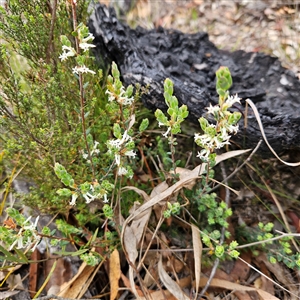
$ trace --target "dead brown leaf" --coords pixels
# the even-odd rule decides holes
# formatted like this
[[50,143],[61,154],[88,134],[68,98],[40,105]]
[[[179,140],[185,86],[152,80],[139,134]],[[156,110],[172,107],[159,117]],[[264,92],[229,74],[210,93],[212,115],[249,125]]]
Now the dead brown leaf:
[[202,243],[200,237],[200,232],[199,228],[192,224],[191,226],[192,230],[193,249],[194,251],[194,261],[195,277],[195,281],[196,291],[195,300],[199,289],[199,285],[201,276],[201,267],[202,247]]
[[190,299],[187,295],[186,296],[182,290],[182,288],[174,281],[172,279],[164,269],[162,262],[162,258],[160,255],[160,259],[158,263],[158,273],[161,280],[164,285],[167,289],[176,299],[181,300],[188,300]]
[[121,275],[120,262],[120,258],[119,253],[117,249],[116,249],[111,253],[109,261],[109,271],[110,289],[111,291],[110,296],[110,300],[113,300],[117,298],[119,289],[119,280]]
[[74,299],[81,298],[84,293],[85,293],[89,286],[87,283],[88,283],[91,276],[93,272],[98,266],[95,267],[89,266],[84,262],[83,262],[78,271],[76,275],[68,282],[67,282],[60,287],[60,292],[58,296],[66,298]]

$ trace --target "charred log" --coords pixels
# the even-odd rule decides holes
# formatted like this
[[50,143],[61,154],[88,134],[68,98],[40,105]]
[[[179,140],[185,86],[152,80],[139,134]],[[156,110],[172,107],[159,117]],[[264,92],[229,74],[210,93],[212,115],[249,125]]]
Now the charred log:
[[[141,97],[145,106],[153,110],[157,108],[166,109],[163,94],[163,82],[168,76],[174,83],[174,93],[181,104],[186,104],[189,108],[191,122],[197,122],[198,118],[206,112],[205,107],[217,103],[218,99],[215,89],[215,72],[221,66],[227,66],[231,71],[233,83],[230,93],[237,94],[244,99],[250,98],[257,105],[267,138],[276,152],[293,149],[300,149],[300,83],[295,74],[283,67],[278,59],[262,53],[238,51],[230,52],[219,50],[210,40],[206,33],[185,34],[179,31],[160,28],[149,30],[140,27],[133,29],[118,21],[115,11],[102,5],[97,5],[89,21],[90,31],[95,35],[95,58],[103,68],[103,62],[109,63],[114,60],[118,65],[125,85],[140,83],[143,87],[148,85],[148,92]],[[249,109],[248,114],[243,116],[247,119],[248,126],[244,127],[244,120],[240,121],[240,132],[233,139],[243,147],[254,147],[261,138],[261,133],[251,109]],[[244,112],[244,105],[234,108]]]

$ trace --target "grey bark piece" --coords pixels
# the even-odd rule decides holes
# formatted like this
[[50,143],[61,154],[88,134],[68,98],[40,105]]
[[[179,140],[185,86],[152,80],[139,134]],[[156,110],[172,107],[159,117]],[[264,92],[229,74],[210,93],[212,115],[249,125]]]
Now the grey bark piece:
[[[230,52],[219,50],[214,44],[210,42],[207,34],[202,32],[191,34],[183,33],[177,30],[158,28],[149,30],[139,27],[132,29],[118,21],[114,10],[103,5],[96,5],[95,10],[89,21],[89,28],[95,37],[94,42],[96,46],[94,53],[97,61],[101,67],[115,61],[119,68],[125,85],[140,83],[143,86],[149,85],[148,93],[142,96],[142,100],[145,106],[153,110],[166,108],[163,96],[163,82],[168,76],[174,83],[174,93],[180,103],[188,106],[190,113],[189,117],[192,122],[196,122],[200,116],[204,115],[210,103],[215,104],[218,100],[218,96],[215,91],[215,72],[221,66],[226,66],[230,69],[233,79],[231,94],[237,94],[244,99],[250,98],[257,105],[267,138],[276,152],[293,149],[300,149],[300,83],[295,74],[283,67],[278,59],[262,53],[238,51]],[[261,134],[253,113],[250,108],[247,115],[248,127],[244,128],[244,118],[240,122],[240,132],[232,138],[243,147],[254,147],[261,138]],[[243,112],[245,101],[242,106],[234,107]],[[266,144],[261,149],[266,150]]]

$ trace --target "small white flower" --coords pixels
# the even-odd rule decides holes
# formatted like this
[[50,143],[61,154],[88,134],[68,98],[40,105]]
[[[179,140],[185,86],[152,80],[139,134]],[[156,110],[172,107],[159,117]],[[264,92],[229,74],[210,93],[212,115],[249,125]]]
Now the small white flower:
[[118,96],[117,102],[121,104],[126,106],[127,105],[131,105],[134,101],[134,97],[120,96],[119,98]]
[[118,170],[118,175],[121,176],[126,175],[128,173],[127,169],[123,167],[119,167]]
[[83,49],[84,52],[88,51],[90,47],[91,48],[96,47],[95,45],[87,43],[83,42],[85,43],[79,43],[79,47],[82,49]]
[[82,155],[83,159],[87,159],[88,158],[88,154],[87,153],[83,153]]
[[62,47],[63,53],[59,56],[59,60],[60,58],[62,62],[63,61],[67,59],[68,57],[72,57],[76,55],[76,52],[74,48],[66,46],[67,45],[63,45]]
[[100,152],[100,150],[98,149],[93,150],[91,151],[91,155],[93,155],[95,152],[95,154],[99,154]]
[[135,157],[136,155],[136,153],[132,150],[128,150],[130,151],[126,151],[125,154],[127,156],[131,157]]
[[210,106],[206,108],[209,114],[215,115],[215,113],[219,112],[220,108],[218,105],[212,106],[210,103]]
[[118,166],[120,165],[120,162],[121,158],[119,154],[115,154],[115,161]]
[[225,102],[229,105],[227,106],[230,107],[235,103],[236,103],[236,102],[240,104],[241,97],[240,99],[237,95],[237,94],[234,96],[228,96],[228,97]]
[[214,140],[214,142],[216,149],[221,149],[221,148],[225,146],[223,145],[229,144],[231,143],[227,140],[225,140],[221,141],[218,137],[215,137]]
[[108,90],[106,90],[105,94],[108,94],[109,95],[108,100],[110,102],[114,101],[115,99],[115,97],[113,93]]
[[220,135],[223,141],[225,140],[229,140],[231,136],[230,135],[229,136],[225,127],[222,127],[221,130],[221,135]]
[[104,200],[103,198],[103,203],[109,203],[109,200],[107,198],[107,194],[104,194],[103,196]]
[[88,73],[95,74],[97,73],[91,70],[85,66],[84,65],[82,66],[75,66],[72,70],[72,72],[77,74],[82,73]]
[[207,161],[209,157],[210,151],[207,149],[203,149],[199,152],[198,153],[197,157],[198,157],[202,160]]
[[162,134],[163,136],[167,138],[168,135],[171,129],[171,127],[168,127],[166,132]]
[[122,140],[116,139],[114,140],[110,140],[107,142],[108,146],[108,147],[113,148],[115,148],[120,149],[120,145],[121,147],[120,142]]
[[109,102],[116,101],[120,104],[125,105],[123,106],[130,105],[134,102],[134,97],[130,97],[126,96],[125,91],[123,86],[122,85],[119,95],[117,95],[108,90],[107,89],[105,93],[109,95],[108,100]]
[[227,130],[231,133],[235,133],[235,135],[238,131],[239,127],[238,125],[226,125]]
[[87,37],[83,38],[82,41],[83,42],[93,41],[94,39],[94,37],[92,33],[89,33]]
[[212,137],[207,134],[201,134],[203,135],[195,134],[194,140],[197,142],[201,143],[202,145],[206,145],[212,141]]
[[120,145],[124,144],[123,143],[128,141],[129,139],[131,142],[132,139],[130,135],[128,135],[128,131],[126,129],[125,131],[120,142]]
[[77,197],[78,199],[78,194],[77,193],[73,193],[72,196],[70,203],[70,205],[74,206],[76,203]]
[[92,201],[96,199],[96,196],[92,195],[88,192],[85,194],[83,194],[84,199],[85,197],[86,203],[90,203]]
[[98,141],[94,141],[94,144],[93,149],[97,149],[97,147],[99,144],[99,142]]

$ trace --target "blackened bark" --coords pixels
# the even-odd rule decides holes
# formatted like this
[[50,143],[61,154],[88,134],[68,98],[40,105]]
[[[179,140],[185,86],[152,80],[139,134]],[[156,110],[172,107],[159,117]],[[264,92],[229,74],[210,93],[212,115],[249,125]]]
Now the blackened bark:
[[[206,112],[205,107],[217,103],[218,99],[215,89],[215,72],[221,66],[227,66],[231,71],[233,83],[230,93],[237,94],[244,99],[250,98],[257,105],[267,138],[275,151],[280,152],[291,149],[300,149],[300,83],[297,77],[290,71],[282,67],[278,59],[261,53],[249,53],[242,51],[229,52],[220,50],[210,41],[206,33],[187,34],[176,30],[170,30],[159,27],[150,31],[140,27],[132,29],[118,21],[114,10],[98,4],[89,21],[89,28],[95,37],[95,57],[102,68],[104,63],[108,64],[112,61],[116,62],[121,72],[123,81],[126,85],[139,83],[143,86],[149,85],[148,92],[141,97],[145,106],[153,110],[157,108],[166,109],[163,94],[163,82],[168,76],[174,83],[174,93],[181,104],[186,104],[189,109],[191,121],[197,122],[198,118]],[[248,126],[244,129],[244,118],[240,122],[240,132],[233,139],[243,147],[254,147],[261,137],[260,129],[250,108],[247,115]],[[243,112],[244,105],[235,108]]]

